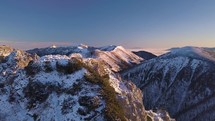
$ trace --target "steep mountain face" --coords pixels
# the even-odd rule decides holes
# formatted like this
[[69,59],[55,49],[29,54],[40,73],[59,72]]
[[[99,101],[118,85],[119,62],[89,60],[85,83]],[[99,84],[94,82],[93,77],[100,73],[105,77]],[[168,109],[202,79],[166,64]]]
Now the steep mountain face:
[[164,109],[168,111],[172,117],[179,121],[202,121],[206,120],[211,121],[215,120],[215,113],[214,109],[215,103],[215,93],[214,89],[215,85],[215,63],[214,52],[204,48],[188,47],[182,48],[176,48],[171,50],[171,52],[164,55],[144,62],[138,66],[131,69],[123,73],[124,79],[128,80],[132,80],[142,91],[144,96],[143,101],[146,109]]
[[95,58],[97,58],[97,59],[102,61],[106,64],[104,65],[108,65],[110,69],[116,72],[117,72],[124,69],[128,68],[132,66],[140,63],[143,59],[140,57],[125,49],[121,46],[114,46],[113,49],[108,49],[111,47],[102,48],[99,50],[95,50]]
[[146,60],[147,60],[157,57],[157,56],[149,52],[145,51],[134,51],[133,53],[140,57],[145,59]]
[[[0,53],[2,54],[1,58],[2,56],[0,63],[1,67],[0,65],[0,70],[1,74],[3,74],[5,76],[11,75],[12,73],[16,73],[17,70],[21,68],[23,68],[28,65],[29,62],[35,58],[37,57],[35,56],[33,56],[21,50],[16,50],[11,48],[8,50],[7,50],[4,48],[3,50],[1,46],[0,47]],[[9,48],[8,46],[7,48]],[[1,76],[0,78],[1,80]]]
[[13,50],[13,48],[3,45],[4,46],[0,46],[0,62],[4,61],[4,57],[8,56]]
[[167,112],[162,111],[158,113],[145,110],[142,100],[142,93],[140,89],[135,86],[132,82],[122,80],[119,75],[115,74],[105,65],[103,61],[91,58],[82,58],[73,53],[71,56],[61,55],[47,55],[40,57],[35,55],[33,56],[23,51],[17,50],[13,50],[8,54],[0,64],[0,119],[6,121],[22,121],[26,120],[31,121],[45,121],[49,120],[58,121],[73,120],[71,121],[92,120],[101,121],[105,120],[112,121],[110,120],[132,121],[159,120],[167,119],[171,120]]
[[40,56],[49,55],[64,55],[71,56],[72,54],[74,55],[78,53],[80,57],[89,58],[93,58],[101,61],[107,65],[113,71],[117,72],[119,71],[140,63],[143,59],[140,57],[125,49],[121,46],[109,46],[97,48],[95,47],[89,47],[86,45],[78,45],[80,46],[64,47],[55,47],[36,49],[26,51],[32,54],[36,54],[35,53]]
[[9,55],[13,50],[14,49],[8,46],[4,45],[2,46],[0,46],[0,56],[4,57]]

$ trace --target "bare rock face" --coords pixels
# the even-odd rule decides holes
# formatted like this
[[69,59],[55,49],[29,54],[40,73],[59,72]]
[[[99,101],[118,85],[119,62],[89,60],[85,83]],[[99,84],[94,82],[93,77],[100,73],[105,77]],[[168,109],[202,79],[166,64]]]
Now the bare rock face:
[[0,56],[4,57],[9,55],[14,49],[8,46],[4,45],[2,46],[0,46]]
[[13,48],[6,46],[0,46],[0,62],[4,62],[5,61],[5,57],[9,55],[13,50]]
[[124,81],[126,89],[128,90],[126,92],[122,92],[122,94],[118,94],[118,100],[120,103],[120,104],[126,113],[125,114],[126,117],[128,121],[175,121],[175,119],[172,119],[167,111],[163,110],[154,110],[156,111],[149,110],[145,110],[144,103],[143,105],[142,99],[143,101],[143,96],[142,91],[138,88],[137,88],[135,84],[130,81]]
[[140,89],[135,86],[132,82],[125,82],[125,88],[128,88],[124,91],[122,91],[122,94],[118,94],[118,101],[119,101],[121,106],[125,112],[125,115],[128,120],[133,121],[145,121],[146,117],[146,114],[144,106],[142,100],[142,93]]
[[147,116],[146,120],[149,121],[175,121],[175,119],[172,119],[169,114],[169,113],[164,110],[158,110],[153,112],[152,110],[148,110],[150,111],[146,111],[147,115]]

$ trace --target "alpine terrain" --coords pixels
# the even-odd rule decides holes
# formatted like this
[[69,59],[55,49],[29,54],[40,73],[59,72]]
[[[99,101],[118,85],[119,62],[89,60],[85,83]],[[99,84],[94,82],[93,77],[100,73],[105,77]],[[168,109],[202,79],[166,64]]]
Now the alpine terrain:
[[54,47],[30,50],[26,52],[21,50],[14,49],[7,46],[0,46],[0,120],[3,121],[80,121],[84,120],[91,121],[144,121],[163,120],[167,121],[172,120],[166,111],[158,110],[156,113],[151,110],[145,110],[143,102],[142,103],[143,97],[141,90],[135,86],[132,82],[121,79],[120,75],[115,72],[132,66],[141,62],[143,59],[137,56],[120,46],[112,46],[97,48],[82,45],[75,47]]
[[109,66],[110,69],[116,72],[121,70],[132,66],[136,64],[138,64],[144,59],[140,57],[129,51],[125,49],[121,46],[117,46],[113,45],[104,47],[92,47],[85,45],[82,44],[78,46],[60,47],[52,47],[29,50],[26,52],[33,54],[37,54],[38,56],[51,55],[66,55],[68,56],[72,54],[73,53],[77,53],[79,57],[80,56],[86,58],[94,58],[101,61],[106,65]]
[[142,90],[143,94],[143,101],[146,109],[162,109],[167,110],[170,114],[170,116],[174,118],[178,121],[215,121],[215,109],[214,111],[215,103],[215,53],[214,49],[210,48],[186,47],[182,48],[175,48],[171,49],[169,53],[165,54],[153,59],[145,61],[139,65],[126,71],[122,74],[125,80],[131,80]]

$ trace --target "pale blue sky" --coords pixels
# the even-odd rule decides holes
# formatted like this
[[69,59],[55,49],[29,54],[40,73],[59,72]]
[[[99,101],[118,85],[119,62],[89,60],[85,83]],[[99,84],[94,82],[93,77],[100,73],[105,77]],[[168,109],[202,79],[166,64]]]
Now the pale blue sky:
[[[58,43],[60,42],[76,44],[83,43],[96,46],[111,45],[122,45],[128,48],[166,48],[171,47],[192,45],[193,46],[215,46],[215,0],[0,0],[0,44],[10,43],[15,46],[20,46],[20,43],[27,42],[28,44],[21,46],[29,46],[29,43],[46,43],[50,44],[53,42]],[[38,44],[34,44],[31,46],[41,46]]]

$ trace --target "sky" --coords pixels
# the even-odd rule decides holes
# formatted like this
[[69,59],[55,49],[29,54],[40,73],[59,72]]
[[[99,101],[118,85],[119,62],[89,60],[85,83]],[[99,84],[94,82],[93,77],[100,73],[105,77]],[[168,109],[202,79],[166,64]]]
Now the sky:
[[17,48],[24,48],[48,46],[53,44],[62,45],[68,45],[87,44],[92,46],[121,45],[127,48],[132,48],[136,49],[143,48],[166,48],[186,46],[215,47],[215,0],[0,0],[0,44],[5,44],[13,46]]

